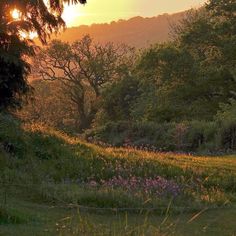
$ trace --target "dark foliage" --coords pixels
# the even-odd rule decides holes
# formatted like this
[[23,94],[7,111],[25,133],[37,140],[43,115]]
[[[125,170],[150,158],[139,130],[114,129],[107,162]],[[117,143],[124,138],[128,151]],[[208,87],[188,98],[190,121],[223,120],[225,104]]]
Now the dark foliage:
[[[61,17],[63,10],[63,3],[85,3],[85,0],[67,0],[63,1],[55,0],[50,0],[48,6],[41,0],[28,1],[24,0],[2,0],[0,3],[0,109],[5,109],[9,107],[15,108],[20,106],[21,102],[21,97],[28,92],[30,87],[27,82],[26,78],[30,68],[26,58],[33,55],[34,50],[32,41],[22,37],[23,33],[27,35],[31,32],[36,32],[42,43],[46,43],[46,41],[52,32],[56,32],[66,25]],[[15,9],[19,10],[19,19],[14,19],[11,12]]]

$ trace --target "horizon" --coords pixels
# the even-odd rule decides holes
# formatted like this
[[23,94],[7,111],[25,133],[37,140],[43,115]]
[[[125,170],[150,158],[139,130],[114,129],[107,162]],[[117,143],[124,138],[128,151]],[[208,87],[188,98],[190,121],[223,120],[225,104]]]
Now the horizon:
[[199,8],[207,2],[206,0],[183,0],[177,3],[177,1],[173,2],[173,0],[166,0],[164,4],[162,0],[151,0],[150,4],[146,5],[144,1],[140,0],[131,0],[128,2],[125,0],[121,0],[118,2],[112,2],[109,0],[102,0],[99,2],[95,0],[88,0],[87,4],[83,6],[78,4],[78,5],[65,6],[65,9],[63,15],[63,19],[65,20],[68,27],[75,27],[83,25],[101,24],[106,23],[111,23],[112,21],[125,20],[138,16],[145,17],[155,17],[159,15],[168,14],[172,14],[180,12],[185,11],[192,8]]
[[115,20],[109,21],[111,22],[107,22],[95,23],[87,24],[71,25],[73,26],[67,25],[66,29],[67,28],[77,28],[83,26],[89,27],[95,25],[103,25],[107,24],[109,25],[113,23],[114,22],[118,23],[120,21],[127,21],[132,20],[132,19],[141,17],[143,19],[148,19],[160,17],[166,14],[169,16],[176,15],[174,14],[179,14],[183,13],[189,9],[177,12],[169,13],[164,13],[152,16],[143,16],[139,15],[133,16],[130,17],[125,19],[119,18]]

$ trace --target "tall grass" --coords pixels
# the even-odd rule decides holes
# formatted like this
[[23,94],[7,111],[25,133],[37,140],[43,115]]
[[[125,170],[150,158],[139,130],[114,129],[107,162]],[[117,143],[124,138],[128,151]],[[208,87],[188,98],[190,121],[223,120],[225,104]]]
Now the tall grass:
[[[106,148],[87,143],[79,139],[40,124],[22,124],[9,116],[0,115],[0,140],[1,144],[0,153],[0,181],[9,184],[35,185],[31,192],[41,197],[45,200],[57,202],[57,198],[69,204],[73,203],[101,207],[124,207],[128,205],[134,207],[155,207],[166,206],[170,199],[174,197],[173,203],[177,206],[191,206],[196,209],[210,205],[217,206],[227,203],[229,204],[235,201],[236,185],[236,159],[232,157],[219,157],[197,156],[169,153],[142,151],[131,148]],[[165,193],[162,197],[152,190],[160,190],[160,183],[153,181],[159,177],[163,178],[164,189],[172,182],[181,188],[179,196],[172,196]],[[141,182],[141,186],[147,186],[143,183],[151,184],[150,189],[145,187],[139,188],[139,183],[134,186],[130,179]],[[117,179],[122,181],[119,187],[112,182]],[[7,144],[11,150],[5,148]],[[110,187],[105,183],[112,183]]]

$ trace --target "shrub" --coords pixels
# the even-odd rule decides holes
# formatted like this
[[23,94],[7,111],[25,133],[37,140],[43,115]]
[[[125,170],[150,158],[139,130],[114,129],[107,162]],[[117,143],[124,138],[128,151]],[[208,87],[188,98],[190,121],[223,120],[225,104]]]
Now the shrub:
[[218,145],[225,150],[236,150],[236,100],[232,99],[229,104],[223,104],[221,105],[221,109],[217,114],[216,119],[219,125],[218,140]]
[[185,152],[206,150],[212,152],[218,149],[216,139],[218,130],[216,122],[195,121],[178,123],[160,123],[162,124],[151,122],[136,122],[130,123],[126,121],[121,121],[119,122],[110,122],[100,127],[89,130],[85,133],[85,138],[90,141],[100,144],[106,143],[115,146],[127,146],[156,151],[185,151]]
[[196,121],[192,121],[188,123],[188,131],[186,135],[187,145],[187,149],[191,151],[195,151],[204,150],[212,151],[216,150],[216,142],[217,126],[216,122]]

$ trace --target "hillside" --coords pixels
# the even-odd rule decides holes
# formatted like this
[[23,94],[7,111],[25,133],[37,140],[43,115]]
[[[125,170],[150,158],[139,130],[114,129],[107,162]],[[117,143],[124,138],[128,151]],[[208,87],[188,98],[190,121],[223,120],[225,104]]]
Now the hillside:
[[171,14],[173,15],[165,14],[150,18],[144,18],[139,16],[132,18],[128,20],[120,20],[116,22],[112,22],[109,24],[95,24],[88,26],[83,25],[78,27],[69,28],[63,33],[55,37],[62,40],[72,42],[79,39],[83,36],[87,34],[91,35],[95,40],[102,42],[111,41],[117,43],[124,43],[130,45],[139,47],[143,47],[153,43],[167,41],[170,37],[170,26],[176,23],[183,18],[186,12],[179,12],[181,13]]
[[[0,213],[0,234],[8,235],[66,235],[70,232],[78,232],[72,235],[91,235],[98,230],[106,235],[107,230],[114,231],[114,235],[144,235],[145,230],[151,230],[149,235],[158,235],[165,230],[169,230],[168,226],[173,220],[175,235],[188,235],[193,229],[196,233],[208,224],[205,235],[231,235],[235,232],[235,195],[236,161],[234,156],[222,157],[199,157],[169,153],[156,153],[120,148],[104,148],[84,142],[74,137],[70,137],[49,127],[45,127],[39,124],[22,124],[14,118],[8,115],[0,115],[0,178],[2,187],[0,193],[1,200]],[[168,224],[162,225],[166,220],[166,208],[173,216]],[[155,209],[150,219],[140,213],[134,214],[136,212],[145,212]],[[131,214],[126,215],[123,222],[122,214],[124,210]],[[78,216],[78,207],[82,211]],[[101,211],[105,213],[101,218]],[[161,230],[157,224],[161,224]]]

